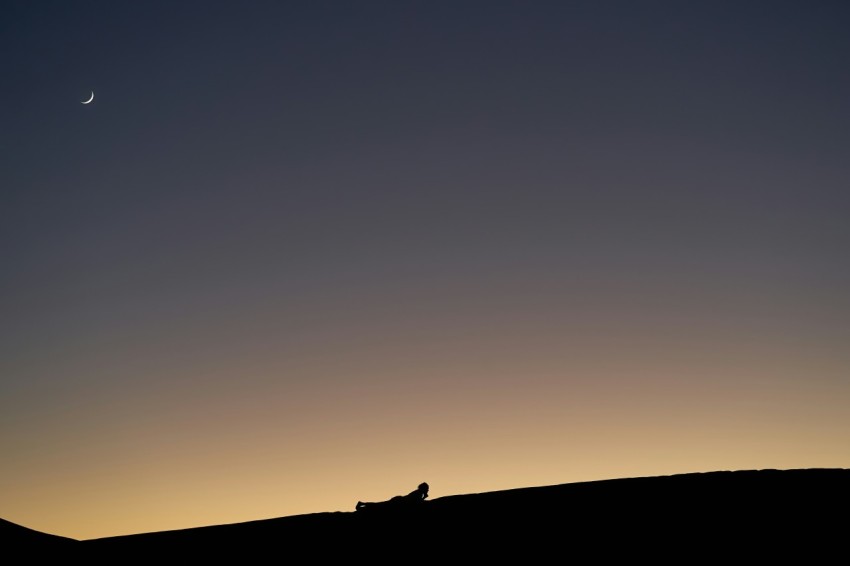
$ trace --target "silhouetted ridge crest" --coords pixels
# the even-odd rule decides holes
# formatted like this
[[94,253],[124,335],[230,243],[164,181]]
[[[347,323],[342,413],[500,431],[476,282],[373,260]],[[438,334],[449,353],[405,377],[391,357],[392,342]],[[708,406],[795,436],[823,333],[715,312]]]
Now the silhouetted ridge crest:
[[80,543],[85,559],[103,563],[134,559],[234,560],[244,563],[267,561],[270,556],[306,556],[312,561],[354,559],[391,564],[404,556],[450,563],[456,560],[550,560],[554,555],[567,559],[588,555],[600,560],[641,558],[679,564],[691,561],[675,554],[681,548],[699,549],[701,557],[721,558],[732,552],[735,560],[786,559],[797,556],[811,564],[816,555],[843,550],[846,534],[843,518],[850,502],[850,469],[816,469],[723,471],[604,480],[440,497],[426,501],[423,496],[415,506],[387,506],[379,513],[357,511],[318,513],[224,525],[87,540]]

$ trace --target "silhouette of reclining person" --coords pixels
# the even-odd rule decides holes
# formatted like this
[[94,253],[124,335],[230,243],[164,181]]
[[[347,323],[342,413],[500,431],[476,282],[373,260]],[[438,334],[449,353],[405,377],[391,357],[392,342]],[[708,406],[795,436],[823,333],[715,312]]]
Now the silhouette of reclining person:
[[429,485],[423,482],[413,491],[405,495],[397,495],[388,500],[379,502],[366,502],[358,501],[355,508],[358,511],[381,508],[389,510],[391,508],[407,508],[422,502],[428,497]]

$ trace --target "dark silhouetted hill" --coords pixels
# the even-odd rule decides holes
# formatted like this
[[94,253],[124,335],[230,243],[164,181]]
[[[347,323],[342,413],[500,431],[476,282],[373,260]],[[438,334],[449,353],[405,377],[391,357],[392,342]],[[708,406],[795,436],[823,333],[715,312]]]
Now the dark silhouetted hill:
[[64,556],[72,556],[75,549],[80,548],[82,543],[74,539],[48,534],[28,528],[6,520],[0,519],[0,549],[4,552],[0,556],[11,555],[28,558],[16,563],[27,563],[31,560],[42,559],[55,555]]
[[241,564],[286,561],[318,563],[341,560],[393,564],[424,560],[442,564],[515,561],[519,563],[570,562],[582,564],[639,559],[670,564],[687,564],[709,560],[727,563],[802,560],[809,565],[846,554],[847,512],[850,501],[850,470],[844,469],[725,471],[596,481],[435,498],[410,508],[384,512],[332,512],[293,516],[242,523],[87,540],[79,542],[80,556],[90,562],[113,563],[140,560],[195,563],[206,560]]

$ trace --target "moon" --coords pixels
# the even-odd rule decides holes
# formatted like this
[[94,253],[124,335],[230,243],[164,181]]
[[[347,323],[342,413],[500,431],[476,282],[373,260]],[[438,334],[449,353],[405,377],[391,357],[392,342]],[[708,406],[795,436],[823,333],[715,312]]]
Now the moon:
[[82,101],[81,104],[88,104],[92,102],[94,98],[94,92],[92,91],[89,99],[85,101]]

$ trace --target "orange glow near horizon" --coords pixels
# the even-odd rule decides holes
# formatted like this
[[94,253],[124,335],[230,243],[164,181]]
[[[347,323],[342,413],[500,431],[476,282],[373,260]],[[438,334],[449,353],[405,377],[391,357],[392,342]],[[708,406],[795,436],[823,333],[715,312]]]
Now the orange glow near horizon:
[[[193,388],[193,379],[173,377],[152,383],[149,390],[115,391],[79,390],[43,415],[16,418],[30,420],[29,434],[17,437],[18,449],[8,461],[3,502],[9,520],[46,532],[82,539],[237,522],[304,513],[352,510],[356,500],[382,500],[427,480],[432,486],[431,497],[593,480],[716,470],[847,466],[846,385],[832,379],[801,381],[800,376],[841,372],[797,353],[776,353],[769,363],[747,358],[732,342],[712,352],[688,349],[675,337],[664,337],[678,347],[604,357],[601,349],[560,347],[556,340],[537,335],[512,351],[505,347],[484,349],[487,340],[496,340],[486,330],[455,345],[452,338],[437,351],[420,341],[415,349],[392,343],[390,335],[371,348],[344,348],[345,340],[329,345],[326,358],[258,362],[238,373],[220,362],[196,367],[207,388]],[[296,389],[273,376],[303,373]]]

